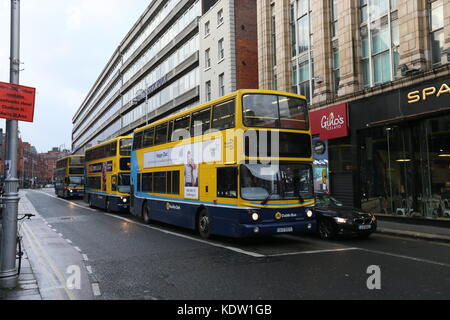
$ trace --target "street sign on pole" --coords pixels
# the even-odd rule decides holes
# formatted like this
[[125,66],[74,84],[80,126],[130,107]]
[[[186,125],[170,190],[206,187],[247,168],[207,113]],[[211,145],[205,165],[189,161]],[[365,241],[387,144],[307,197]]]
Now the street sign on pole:
[[15,120],[29,122],[33,122],[34,117],[35,97],[35,88],[27,87],[14,84],[0,82],[0,118],[11,120]]

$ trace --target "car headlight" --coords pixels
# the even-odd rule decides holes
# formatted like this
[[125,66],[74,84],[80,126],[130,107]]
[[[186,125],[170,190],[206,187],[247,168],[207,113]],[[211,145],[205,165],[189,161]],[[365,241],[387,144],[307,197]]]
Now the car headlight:
[[348,219],[337,217],[334,218],[337,223],[340,224],[346,224],[348,221]]

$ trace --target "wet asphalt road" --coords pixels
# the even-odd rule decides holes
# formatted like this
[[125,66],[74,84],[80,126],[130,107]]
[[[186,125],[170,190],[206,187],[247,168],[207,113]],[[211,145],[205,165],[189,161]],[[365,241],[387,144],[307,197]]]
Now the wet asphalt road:
[[[210,241],[203,241],[193,232],[156,223],[147,227],[138,220],[127,215],[117,215],[91,209],[81,200],[66,201],[55,198],[53,190],[28,191],[27,197],[41,216],[45,219],[74,246],[82,250],[86,256],[102,294],[96,299],[147,299],[151,300],[188,299],[252,300],[263,299],[287,300],[308,299],[450,299],[450,245],[387,236],[373,235],[369,240],[353,240],[326,242],[310,236],[281,236],[242,240],[215,238]],[[381,290],[368,290],[367,285],[367,270],[372,264],[381,268]]]

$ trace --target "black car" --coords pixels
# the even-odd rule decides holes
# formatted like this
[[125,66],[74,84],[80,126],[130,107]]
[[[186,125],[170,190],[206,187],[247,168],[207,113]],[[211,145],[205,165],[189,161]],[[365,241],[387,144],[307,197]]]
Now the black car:
[[318,226],[317,231],[319,235],[322,239],[331,239],[340,236],[348,236],[369,237],[377,228],[377,221],[375,216],[361,211],[354,207],[345,206],[339,201],[327,194],[316,194],[316,210]]

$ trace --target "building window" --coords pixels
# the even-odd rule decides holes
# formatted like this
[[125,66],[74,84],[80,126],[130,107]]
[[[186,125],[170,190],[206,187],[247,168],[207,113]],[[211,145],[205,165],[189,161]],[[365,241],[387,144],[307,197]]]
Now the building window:
[[277,64],[277,57],[276,34],[276,21],[274,9],[274,3],[271,7],[272,16],[271,19],[271,34],[272,54],[272,62],[273,66],[276,66]]
[[338,18],[337,9],[337,0],[329,0],[331,1],[330,5],[331,9],[331,32],[333,39],[336,35],[337,31],[337,16]]
[[223,9],[222,9],[218,11],[217,18],[217,23],[219,27],[224,21],[223,10]]
[[209,49],[205,50],[205,69],[207,69],[211,67],[211,60],[210,53],[210,49],[208,48]]
[[209,36],[210,34],[210,21],[207,21],[205,24],[205,37]]
[[313,82],[314,75],[312,58],[313,54],[313,35],[311,31],[311,18],[312,14],[311,9],[311,0],[297,0],[293,2],[294,7],[291,10],[292,22],[295,29],[295,39],[292,40],[292,44],[296,47],[291,49],[292,53],[294,54],[292,62],[292,91],[305,96],[310,104],[313,96],[314,87]]
[[337,47],[333,47],[333,79],[334,89],[337,94],[339,88],[340,82],[340,61],[339,48]]
[[218,55],[219,61],[223,60],[224,58],[224,40],[223,38],[219,40],[218,45]]
[[432,60],[432,65],[437,66],[441,64],[442,60],[442,53],[444,48],[445,37],[443,27],[444,29],[444,17],[443,0],[437,0],[430,3],[430,17],[429,21],[430,25],[430,32]]
[[290,18],[291,38],[291,53],[292,57],[295,57],[297,54],[297,36],[295,24],[296,19],[295,18],[295,8],[294,4],[291,4],[290,9]]
[[210,101],[211,99],[211,81],[207,81],[205,85],[206,101]]
[[219,75],[219,96],[224,96],[225,94],[225,90],[224,77],[224,73],[223,73]]
[[397,2],[394,0],[360,0],[361,26],[360,30],[361,38],[361,59],[362,77],[363,87],[369,87],[395,80],[397,76],[400,59],[399,29],[397,15]]

